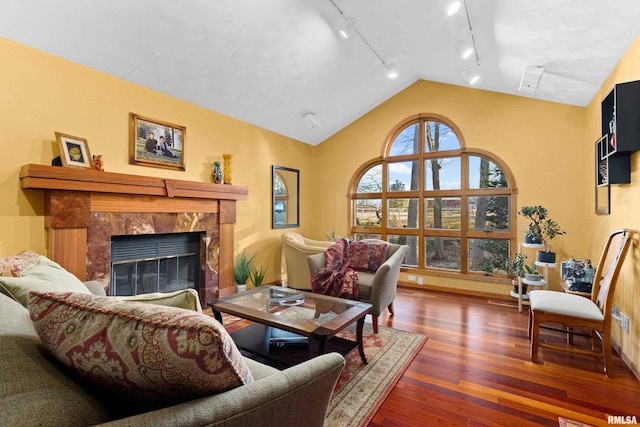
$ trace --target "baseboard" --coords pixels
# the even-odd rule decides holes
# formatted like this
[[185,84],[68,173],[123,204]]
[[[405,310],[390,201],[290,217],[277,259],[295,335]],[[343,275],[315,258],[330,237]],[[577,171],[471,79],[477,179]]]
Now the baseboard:
[[612,341],[612,346],[614,350],[618,353],[625,364],[631,371],[638,380],[640,381],[640,368],[639,370],[637,366],[635,366],[633,362],[626,354],[622,352],[619,344],[613,340]]
[[425,284],[421,285],[404,281],[398,281],[398,287],[421,290],[438,291],[479,297],[491,299],[496,299],[508,301],[517,301],[507,294],[500,294],[489,292],[456,288]]

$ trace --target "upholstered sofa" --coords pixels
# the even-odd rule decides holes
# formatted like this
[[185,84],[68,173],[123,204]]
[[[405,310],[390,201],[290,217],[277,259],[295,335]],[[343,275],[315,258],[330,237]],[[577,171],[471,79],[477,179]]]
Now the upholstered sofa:
[[311,290],[310,273],[307,257],[313,254],[323,253],[329,247],[334,243],[330,241],[319,241],[306,238],[298,233],[292,232],[284,232],[281,237],[283,254],[285,261],[285,269],[287,276],[288,287],[303,290]]
[[[371,313],[374,333],[378,333],[378,318],[382,312],[387,308],[393,316],[393,302],[396,295],[398,278],[402,263],[409,249],[408,245],[388,244],[384,263],[378,267],[376,271],[358,271],[359,300],[373,305]],[[322,268],[326,267],[326,260],[324,252],[319,254],[309,255],[307,259],[310,271],[314,272]],[[384,243],[383,241],[376,239],[366,239],[359,242],[361,243],[365,242]]]
[[[37,292],[30,292],[28,302],[31,312],[16,297],[6,295],[10,289],[2,284],[12,282],[3,278],[0,282],[0,371],[0,401],[2,424],[10,426],[81,426],[86,425],[131,426],[282,426],[292,425],[322,426],[330,397],[344,365],[343,357],[335,353],[319,356],[302,364],[281,371],[240,356],[253,380],[220,393],[202,396],[191,400],[151,407],[143,400],[108,392],[70,370],[47,350],[36,329],[36,316],[33,311]],[[96,297],[87,290],[80,293],[40,293],[41,297],[65,299],[67,295],[79,298],[114,301],[112,297]],[[208,315],[172,307],[166,308],[142,302],[158,311],[165,309],[189,313],[196,318]],[[194,301],[187,292],[187,306]],[[92,287],[100,294],[99,287]]]

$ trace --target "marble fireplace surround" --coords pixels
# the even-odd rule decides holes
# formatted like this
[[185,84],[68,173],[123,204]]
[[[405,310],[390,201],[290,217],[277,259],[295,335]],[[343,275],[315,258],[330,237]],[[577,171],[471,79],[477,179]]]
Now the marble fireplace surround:
[[202,232],[201,249],[200,299],[202,303],[234,292],[233,278],[234,226],[236,219],[236,201],[247,200],[248,192],[246,187],[121,174],[82,169],[29,164],[21,168],[20,176],[22,189],[44,190],[44,212],[49,257],[83,280],[99,280],[108,288],[110,263],[110,239],[112,235],[169,233],[198,231]]

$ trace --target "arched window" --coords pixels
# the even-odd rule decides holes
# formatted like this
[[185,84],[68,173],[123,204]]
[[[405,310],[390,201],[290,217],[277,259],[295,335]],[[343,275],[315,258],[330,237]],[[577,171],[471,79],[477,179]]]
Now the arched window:
[[411,249],[405,260],[405,266],[446,274],[484,275],[505,274],[504,265],[516,248],[514,220],[516,213],[515,197],[517,190],[511,173],[506,165],[494,155],[484,150],[465,147],[461,132],[444,117],[419,115],[404,121],[395,127],[387,140],[382,158],[370,161],[359,168],[351,183],[349,193],[350,201],[351,233],[356,240],[367,238],[380,238],[393,243],[407,244]]

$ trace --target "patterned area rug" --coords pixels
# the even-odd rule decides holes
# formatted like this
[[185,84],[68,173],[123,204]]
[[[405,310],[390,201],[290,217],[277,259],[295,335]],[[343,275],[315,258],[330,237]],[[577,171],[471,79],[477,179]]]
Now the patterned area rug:
[[[365,323],[363,338],[368,364],[363,366],[358,350],[354,349],[346,358],[346,365],[339,379],[329,404],[325,423],[325,427],[349,427],[366,426],[404,372],[426,342],[428,337],[389,328],[380,327],[377,335],[373,333],[371,324]],[[338,336],[355,341],[355,326],[339,332]]]

